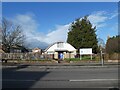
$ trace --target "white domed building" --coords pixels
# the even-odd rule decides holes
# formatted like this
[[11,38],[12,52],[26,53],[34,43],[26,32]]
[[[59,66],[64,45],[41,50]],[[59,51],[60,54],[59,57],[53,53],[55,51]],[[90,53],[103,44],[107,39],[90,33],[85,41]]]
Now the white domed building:
[[74,58],[76,54],[76,50],[73,46],[68,43],[62,42],[57,42],[53,44],[48,47],[45,51],[46,54],[53,54],[54,59],[59,59],[59,56],[58,56],[61,52],[63,54],[64,58]]

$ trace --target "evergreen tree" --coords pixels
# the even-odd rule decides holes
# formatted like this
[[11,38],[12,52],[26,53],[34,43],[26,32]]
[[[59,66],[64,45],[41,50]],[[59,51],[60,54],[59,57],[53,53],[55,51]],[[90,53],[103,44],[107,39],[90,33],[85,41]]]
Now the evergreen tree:
[[74,46],[77,50],[78,48],[78,53],[79,51],[79,49],[82,48],[92,48],[93,49],[93,53],[97,53],[98,49],[98,47],[97,42],[98,44],[96,33],[95,35],[96,29],[96,27],[92,27],[92,25],[88,19],[88,16],[84,16],[86,17],[80,19],[80,18],[75,20],[71,25],[70,29],[69,30],[68,35],[67,42]]

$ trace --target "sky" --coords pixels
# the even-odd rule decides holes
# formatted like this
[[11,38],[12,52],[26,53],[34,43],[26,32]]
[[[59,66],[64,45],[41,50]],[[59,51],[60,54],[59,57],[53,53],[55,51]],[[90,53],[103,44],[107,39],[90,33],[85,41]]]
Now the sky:
[[85,15],[89,15],[88,19],[89,19],[92,24],[97,27],[96,30],[97,38],[100,38],[104,40],[105,43],[107,39],[108,34],[110,37],[118,35],[118,3],[116,2],[3,2],[2,5],[2,16],[12,21],[17,24],[21,25],[24,33],[26,36],[26,41],[29,46],[31,45],[32,46],[44,48],[46,46],[55,42],[60,41],[66,42],[67,38],[68,28],[69,30],[70,25],[75,19],[84,17]]

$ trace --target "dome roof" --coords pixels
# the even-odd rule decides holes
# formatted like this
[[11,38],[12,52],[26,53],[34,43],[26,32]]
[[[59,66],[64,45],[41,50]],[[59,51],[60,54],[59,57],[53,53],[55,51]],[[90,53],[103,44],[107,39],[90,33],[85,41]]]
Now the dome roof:
[[67,51],[71,52],[76,50],[73,46],[68,43],[62,42],[58,42],[54,43],[48,47],[45,51],[48,52],[61,51]]

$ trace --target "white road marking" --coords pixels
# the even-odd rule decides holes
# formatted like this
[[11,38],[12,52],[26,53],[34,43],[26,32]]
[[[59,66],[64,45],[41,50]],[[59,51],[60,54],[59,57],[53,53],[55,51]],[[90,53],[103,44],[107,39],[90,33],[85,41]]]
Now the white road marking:
[[[76,82],[86,82],[99,81],[118,81],[118,79],[75,79],[77,80],[73,79],[71,80],[66,80],[64,81]],[[3,79],[1,80],[0,81],[22,81],[31,82],[32,81],[33,82],[37,80],[22,80],[10,79]],[[38,80],[41,81],[58,81],[58,80]],[[60,79],[59,82],[60,81],[61,81]],[[63,81],[65,80],[62,80]]]
[[75,80],[70,80],[68,81],[75,82],[82,82],[87,81],[85,82],[90,81],[117,81],[119,79],[80,79],[82,80],[75,79],[77,80],[73,79]]

